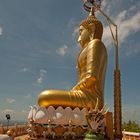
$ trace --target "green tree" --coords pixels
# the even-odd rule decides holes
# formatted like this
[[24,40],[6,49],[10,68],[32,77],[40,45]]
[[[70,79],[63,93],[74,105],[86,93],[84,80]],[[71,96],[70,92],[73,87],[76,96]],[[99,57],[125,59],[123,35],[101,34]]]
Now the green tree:
[[139,132],[140,134],[140,128],[138,124],[134,121],[129,120],[127,123],[125,121],[122,126],[122,130],[126,129],[125,130],[125,131],[134,132]]

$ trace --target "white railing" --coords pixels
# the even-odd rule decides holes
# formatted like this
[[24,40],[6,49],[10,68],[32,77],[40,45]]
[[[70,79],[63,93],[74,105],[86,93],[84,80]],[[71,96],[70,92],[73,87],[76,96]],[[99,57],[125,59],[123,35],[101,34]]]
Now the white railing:
[[123,131],[123,140],[140,140],[140,133],[137,133],[133,132]]

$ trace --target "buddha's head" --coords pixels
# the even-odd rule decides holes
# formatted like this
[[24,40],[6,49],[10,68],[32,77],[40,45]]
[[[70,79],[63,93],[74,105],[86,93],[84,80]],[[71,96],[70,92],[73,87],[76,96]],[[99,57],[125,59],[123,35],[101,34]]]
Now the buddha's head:
[[95,39],[99,39],[101,40],[103,32],[103,27],[101,22],[97,19],[92,11],[91,11],[90,15],[84,20],[83,20],[80,24],[79,32],[81,33],[79,35],[78,42],[82,45],[80,46],[85,47],[86,43],[87,45],[91,40]]

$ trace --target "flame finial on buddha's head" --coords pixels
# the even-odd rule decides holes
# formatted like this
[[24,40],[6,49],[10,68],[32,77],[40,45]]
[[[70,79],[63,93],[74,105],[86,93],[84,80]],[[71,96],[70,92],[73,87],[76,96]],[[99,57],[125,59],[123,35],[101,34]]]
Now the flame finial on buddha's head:
[[103,30],[103,25],[102,24],[95,16],[93,8],[92,7],[88,17],[81,22],[80,25],[81,26],[82,26],[90,32],[92,31],[91,28],[91,26],[92,24],[96,26],[95,27],[94,38],[92,39],[101,39],[102,38]]

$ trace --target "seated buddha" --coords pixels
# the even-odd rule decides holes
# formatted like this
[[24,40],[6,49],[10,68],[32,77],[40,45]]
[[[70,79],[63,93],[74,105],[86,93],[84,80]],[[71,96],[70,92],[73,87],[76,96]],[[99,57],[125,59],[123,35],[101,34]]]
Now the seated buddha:
[[88,17],[81,22],[79,28],[79,35],[78,42],[79,42],[81,46],[81,50],[78,57],[77,61],[78,69],[78,81],[76,85],[70,90],[69,91],[65,90],[46,90],[40,93],[38,99],[38,104],[41,106],[45,107],[52,106],[57,108],[58,106],[67,107],[71,107],[72,109],[77,107],[80,108],[94,108],[97,100],[98,98],[98,106],[100,110],[103,106],[104,102],[104,88],[105,74],[107,62],[107,52],[105,46],[101,40],[102,39],[103,29],[102,23],[96,18],[93,11],[91,11]]

